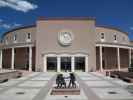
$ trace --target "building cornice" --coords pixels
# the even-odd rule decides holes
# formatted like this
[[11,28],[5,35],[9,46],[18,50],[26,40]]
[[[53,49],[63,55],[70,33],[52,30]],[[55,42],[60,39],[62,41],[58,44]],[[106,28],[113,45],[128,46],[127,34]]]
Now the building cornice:
[[93,17],[46,17],[40,16],[42,17],[38,17],[39,22],[40,21],[45,20],[95,20],[97,18]]
[[127,35],[128,35],[128,33],[124,31],[119,28],[117,28],[112,26],[100,25],[96,25],[96,28],[104,28],[111,29],[122,32],[123,33]]
[[22,26],[14,28],[8,31],[3,33],[2,38],[6,35],[11,32],[13,32],[17,30],[28,28],[36,27],[36,25],[34,24],[32,25]]

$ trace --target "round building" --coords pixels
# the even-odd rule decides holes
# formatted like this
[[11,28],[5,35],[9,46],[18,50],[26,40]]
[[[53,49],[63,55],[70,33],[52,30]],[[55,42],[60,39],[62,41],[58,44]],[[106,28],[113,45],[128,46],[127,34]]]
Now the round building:
[[111,70],[113,69],[118,70],[127,69],[131,63],[132,46],[132,42],[128,39],[128,33],[122,31],[116,28],[104,26],[97,26],[94,18],[83,17],[73,17],[69,18],[40,18],[37,20],[35,25],[25,26],[19,27],[6,32],[3,34],[2,39],[0,46],[0,68],[7,69],[17,69],[33,71],[41,71],[46,72],[51,71],[58,72],[67,71],[71,72],[82,71],[86,72],[100,70],[100,71],[107,70]]

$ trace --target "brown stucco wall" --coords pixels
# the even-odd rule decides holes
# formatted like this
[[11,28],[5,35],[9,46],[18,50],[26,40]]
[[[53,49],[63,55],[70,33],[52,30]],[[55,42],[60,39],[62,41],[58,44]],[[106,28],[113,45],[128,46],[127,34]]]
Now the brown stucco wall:
[[29,67],[25,64],[27,64],[28,56],[28,54],[27,49],[29,48],[16,48],[15,51],[15,64],[14,68],[17,69],[29,69],[26,67]]
[[108,47],[104,47],[103,54],[103,59],[105,63],[104,67],[105,65],[105,69],[112,69],[110,68],[114,69],[117,69],[118,68],[117,65],[117,48],[114,48],[110,47],[112,48]]
[[[103,65],[103,69],[118,69],[117,60],[117,48],[109,47],[103,47],[102,51],[103,49],[103,61],[104,59]],[[128,49],[124,49],[120,48],[120,67],[123,68],[128,68],[129,64],[129,50]],[[99,70],[100,66],[99,50],[99,47],[96,47],[96,60],[97,70]]]
[[[96,53],[95,46],[95,39],[96,41],[95,33],[95,21],[93,20],[45,20],[40,20],[38,21],[37,22],[37,26],[36,43],[36,65],[38,68],[43,70],[43,55],[44,55],[50,52],[63,53],[73,53],[78,52],[87,53],[89,56],[89,60],[88,58],[89,63],[88,68],[89,66],[89,70],[92,69],[96,70],[95,69],[96,65],[96,56],[95,51]],[[73,35],[74,35],[74,39],[71,46],[65,47],[64,47],[59,44],[57,39],[58,33],[59,32],[63,29],[72,31]]]
[[129,66],[129,50],[127,49],[120,49],[120,60],[121,68],[128,68]]
[[9,68],[10,70],[11,66],[11,49],[3,49],[3,56],[2,54],[3,61],[2,59],[3,68]]

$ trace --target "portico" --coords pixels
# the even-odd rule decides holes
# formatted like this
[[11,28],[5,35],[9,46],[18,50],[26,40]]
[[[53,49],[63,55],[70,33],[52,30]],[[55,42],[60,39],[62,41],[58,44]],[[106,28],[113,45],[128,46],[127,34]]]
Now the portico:
[[[132,47],[129,46],[131,45],[116,45],[115,43],[115,45],[107,43],[108,44],[101,44],[97,43],[97,55],[99,55],[99,57],[100,58],[96,59],[100,61],[97,61],[97,67],[99,66],[98,70],[99,69],[101,71],[103,71],[109,69],[116,69],[120,71],[122,68],[128,68],[130,66],[131,62],[131,58],[132,56],[131,51],[132,53]],[[106,69],[105,67],[106,65]]]
[[[33,44],[29,45],[17,46],[17,42],[16,45],[11,47],[10,46],[6,47],[2,47],[4,48],[0,50],[0,69],[6,68],[14,70],[16,69],[20,69],[32,71],[33,67],[32,67],[34,63],[33,60],[35,56],[34,57],[35,52]],[[28,70],[27,68],[28,66]]]

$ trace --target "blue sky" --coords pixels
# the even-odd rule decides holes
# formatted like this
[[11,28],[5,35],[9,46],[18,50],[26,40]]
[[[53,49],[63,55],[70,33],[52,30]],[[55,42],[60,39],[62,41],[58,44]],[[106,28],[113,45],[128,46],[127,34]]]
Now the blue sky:
[[88,16],[97,18],[96,19],[96,25],[103,25],[112,26],[120,29],[129,33],[129,37],[132,41],[133,39],[133,0],[0,0],[0,34],[1,36],[3,32],[11,29],[12,28],[17,27],[22,25],[26,25],[35,24],[36,20],[39,16],[50,17],[72,17],[70,16],[76,17],[80,16],[84,17]]

